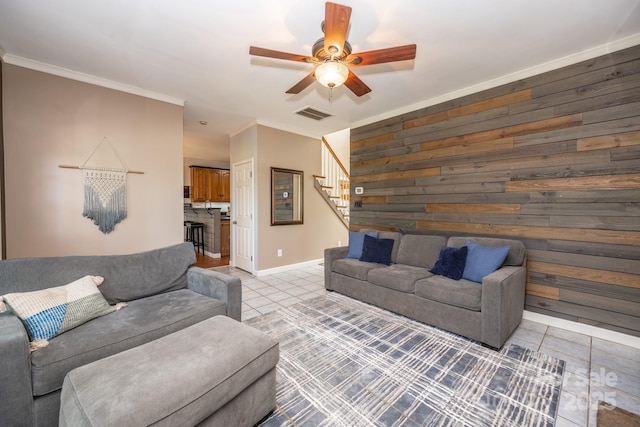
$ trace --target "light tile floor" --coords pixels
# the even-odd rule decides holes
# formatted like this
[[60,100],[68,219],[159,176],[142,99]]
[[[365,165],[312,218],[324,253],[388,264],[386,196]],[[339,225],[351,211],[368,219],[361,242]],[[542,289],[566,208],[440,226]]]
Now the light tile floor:
[[[556,427],[596,427],[596,410],[598,401],[603,400],[640,415],[640,349],[627,346],[524,319],[507,342],[552,355],[566,361],[566,366]],[[219,267],[215,269],[241,278],[243,287],[242,319],[246,320],[326,293],[324,286],[324,268],[318,265],[259,277],[232,267]]]

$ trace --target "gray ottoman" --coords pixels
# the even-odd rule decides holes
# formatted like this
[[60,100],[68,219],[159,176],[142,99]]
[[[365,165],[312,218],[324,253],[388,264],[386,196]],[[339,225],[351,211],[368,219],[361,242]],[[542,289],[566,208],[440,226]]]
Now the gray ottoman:
[[61,395],[60,426],[191,426],[199,424],[213,426],[253,426],[275,408],[275,368],[279,358],[278,342],[260,331],[225,316],[217,316],[143,345],[72,370],[65,377]]

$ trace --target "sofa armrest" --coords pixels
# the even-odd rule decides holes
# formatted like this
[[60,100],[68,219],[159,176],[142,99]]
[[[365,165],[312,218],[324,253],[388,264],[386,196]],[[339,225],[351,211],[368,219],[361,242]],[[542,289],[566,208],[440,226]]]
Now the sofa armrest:
[[0,423],[4,425],[19,426],[29,426],[34,425],[32,409],[33,401],[31,381],[31,360],[29,348],[29,339],[26,331],[21,321],[11,313],[0,314],[0,397]]
[[187,272],[187,288],[201,294],[220,300],[226,304],[227,316],[239,321],[241,321],[242,303],[242,287],[240,279],[223,273],[205,269],[198,267],[190,267]]
[[519,324],[522,318],[524,308],[526,279],[526,266],[505,266],[483,278],[481,310],[482,314],[482,341],[496,348],[501,348],[506,340]]
[[348,252],[348,246],[329,248],[324,250],[324,274],[325,288],[328,290],[332,290],[331,281],[331,274],[333,261],[337,259],[341,259],[346,257]]

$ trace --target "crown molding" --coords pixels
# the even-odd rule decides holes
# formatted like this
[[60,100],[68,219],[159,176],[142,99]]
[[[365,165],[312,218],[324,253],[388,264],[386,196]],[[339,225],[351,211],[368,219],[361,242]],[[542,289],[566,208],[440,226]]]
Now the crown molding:
[[263,126],[282,131],[309,138],[319,140],[323,136],[316,133],[305,131],[307,130],[297,128],[290,126],[285,126],[285,127],[281,124],[262,119],[255,120],[257,125]]
[[598,57],[604,55],[635,46],[640,44],[640,32],[633,35],[573,54],[544,63],[477,84],[417,103],[406,106],[375,116],[367,118],[351,124],[352,129],[381,121],[428,107],[476,93],[544,73]]
[[229,137],[232,138],[236,136],[250,128],[258,124],[256,120],[252,120],[247,123],[234,130],[229,133]]
[[5,63],[70,79],[123,92],[177,105],[184,107],[185,100],[175,97],[114,81],[60,67],[26,58],[4,53],[1,57]]

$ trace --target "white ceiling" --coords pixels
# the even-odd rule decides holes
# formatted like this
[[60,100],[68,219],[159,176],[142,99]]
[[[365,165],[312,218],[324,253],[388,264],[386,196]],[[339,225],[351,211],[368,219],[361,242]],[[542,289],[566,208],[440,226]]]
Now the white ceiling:
[[[528,75],[640,43],[640,0],[336,0],[353,8],[348,39],[356,52],[417,43],[416,60],[353,69],[373,91],[359,99],[343,86],[334,90],[331,102],[328,89],[315,83],[296,96],[284,92],[314,69],[309,64],[248,56],[249,45],[310,56],[311,45],[322,36],[320,24],[324,17],[324,0],[114,0],[104,1],[72,0],[0,0],[0,52],[5,62],[48,71],[143,94],[184,105],[185,157],[219,160],[229,160],[229,136],[252,124],[258,123],[314,137],[366,123]],[[334,115],[318,123],[292,113],[307,105]],[[208,126],[199,125],[200,120],[208,121]]]

